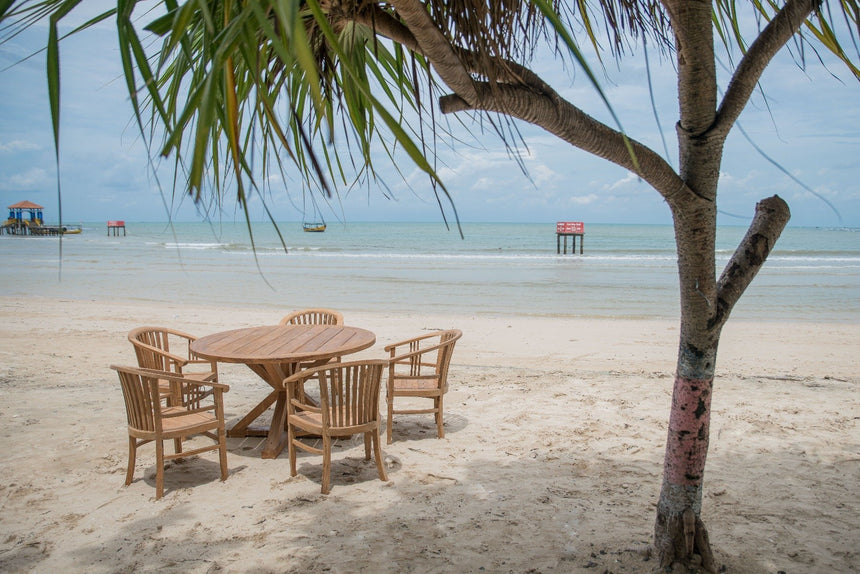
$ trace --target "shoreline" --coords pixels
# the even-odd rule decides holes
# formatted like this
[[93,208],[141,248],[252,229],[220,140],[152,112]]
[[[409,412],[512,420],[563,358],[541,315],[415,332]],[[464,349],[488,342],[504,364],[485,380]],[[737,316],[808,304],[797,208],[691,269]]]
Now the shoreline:
[[[503,355],[506,359],[497,366],[527,366],[536,359],[554,358],[577,370],[603,370],[609,367],[620,372],[634,373],[662,366],[670,374],[674,373],[680,321],[666,318],[551,317],[532,315],[503,316],[477,313],[466,316],[449,313],[354,311],[342,310],[347,324],[369,328],[377,334],[377,344],[361,355],[380,354],[383,344],[408,337],[417,330],[461,328],[465,338],[458,346],[458,356],[467,349],[479,366],[496,366],[482,359]],[[857,377],[856,353],[860,350],[860,325],[854,323],[787,321],[760,322],[730,318],[723,330],[717,361],[717,379],[724,373],[747,374],[764,369],[772,376],[828,376],[840,378]],[[64,319],[87,322],[98,316],[99,329],[113,329],[124,353],[125,336],[130,329],[145,324],[169,325],[200,336],[221,330],[275,323],[295,308],[238,304],[234,307],[116,299],[100,301],[39,296],[29,297],[0,297],[1,332],[15,325],[24,329],[36,319],[58,322],[58,328],[66,330],[74,327]]]
[[[371,225],[310,235],[298,229],[284,236],[292,250],[286,254],[274,233],[255,235],[256,255],[249,248],[246,228],[228,224],[216,238],[204,224],[181,224],[170,234],[158,225],[143,226],[121,239],[99,234],[64,242],[61,261],[54,245],[42,242],[0,242],[0,250],[10,261],[26,262],[0,280],[0,293],[7,296],[110,301],[120,298],[150,303],[153,308],[177,299],[195,305],[280,311],[280,305],[296,308],[327,306],[347,311],[385,312],[394,309],[433,315],[444,313],[470,317],[518,316],[532,318],[677,320],[680,312],[677,260],[671,226],[657,229],[634,226],[619,234],[596,226],[583,257],[556,255],[554,228],[535,225],[479,225],[467,241],[457,235],[433,231],[421,225],[395,224],[381,228]],[[732,312],[733,321],[792,323],[860,323],[860,256],[854,234],[808,230],[788,232]],[[718,269],[727,263],[736,243],[733,232],[720,241],[715,255]]]
[[[140,449],[133,484],[122,486],[127,456],[123,402],[111,364],[135,364],[127,330],[144,324],[167,325],[199,335],[246,326],[275,323],[293,308],[218,307],[123,300],[84,301],[45,297],[0,297],[0,435],[0,513],[0,567],[3,571],[340,572],[644,572],[655,566],[638,551],[651,541],[677,348],[678,324],[670,320],[548,318],[344,311],[346,323],[374,330],[378,343],[354,357],[381,357],[383,345],[430,329],[456,327],[465,332],[453,356],[445,409],[446,439],[435,439],[431,417],[405,416],[395,422],[395,443],[383,446],[390,483],[379,482],[373,463],[364,464],[361,440],[347,441],[333,455],[332,494],[319,495],[320,456],[299,454],[298,477],[290,478],[286,451],[276,460],[261,460],[257,438],[228,439],[228,481],[218,481],[216,457],[208,454],[169,466],[164,499],[154,501],[154,453],[150,444]],[[856,364],[860,326],[851,324],[730,322],[724,329],[718,360],[703,514],[718,561],[731,573],[846,572],[860,569],[860,554],[851,533],[860,531],[858,414],[860,410]],[[232,388],[225,397],[228,425],[259,399],[266,386],[245,367],[219,364],[220,380]]]

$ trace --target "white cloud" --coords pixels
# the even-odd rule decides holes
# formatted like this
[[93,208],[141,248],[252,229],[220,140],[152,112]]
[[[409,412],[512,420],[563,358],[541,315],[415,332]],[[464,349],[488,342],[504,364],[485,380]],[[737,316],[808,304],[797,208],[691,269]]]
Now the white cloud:
[[0,180],[0,189],[16,191],[19,190],[38,190],[54,183],[50,175],[44,169],[36,167],[21,173],[13,174]]
[[560,180],[559,175],[551,168],[545,164],[541,164],[536,166],[529,166],[528,169],[530,175],[537,186],[545,185]]
[[600,200],[600,196],[596,194],[592,193],[584,196],[573,196],[569,198],[569,203],[576,205],[589,205],[595,203]]
[[491,190],[496,188],[497,184],[492,178],[488,177],[480,177],[472,184],[471,189],[474,190]]
[[618,180],[611,184],[604,185],[604,189],[608,191],[614,191],[628,186],[629,184],[634,183],[635,184],[639,182],[638,176],[632,172],[628,171],[623,179]]
[[6,152],[25,151],[42,149],[39,145],[34,143],[21,140],[14,140],[9,142],[0,142],[0,152]]

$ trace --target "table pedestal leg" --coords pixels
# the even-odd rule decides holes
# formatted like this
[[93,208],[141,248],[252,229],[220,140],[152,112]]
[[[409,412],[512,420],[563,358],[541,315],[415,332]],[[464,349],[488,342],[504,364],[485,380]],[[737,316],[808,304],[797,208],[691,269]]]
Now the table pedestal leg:
[[239,421],[227,432],[228,437],[267,436],[267,430],[258,428],[249,428],[249,425],[262,415],[278,399],[279,390],[273,390],[270,394]]
[[[287,444],[288,438],[286,431],[286,393],[283,387],[283,380],[292,373],[295,367],[293,364],[248,364],[249,368],[269,384],[274,390],[228,431],[228,436],[234,437],[255,436],[267,436],[266,440],[262,450],[262,458],[267,459],[277,458]],[[248,428],[250,424],[268,410],[274,402],[275,407],[271,422],[267,432],[263,432],[259,429]]]

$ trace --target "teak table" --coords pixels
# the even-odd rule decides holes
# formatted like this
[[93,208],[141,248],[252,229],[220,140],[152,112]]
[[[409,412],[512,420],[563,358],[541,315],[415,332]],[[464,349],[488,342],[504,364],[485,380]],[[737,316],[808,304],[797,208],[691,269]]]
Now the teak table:
[[[297,370],[300,364],[321,365],[336,357],[357,352],[371,347],[377,341],[374,333],[360,328],[338,325],[279,325],[245,328],[221,332],[202,337],[191,343],[191,350],[201,357],[221,362],[245,364],[272,387],[273,391],[228,431],[230,437],[267,436],[262,452],[262,458],[276,458],[287,444],[286,421],[286,391],[282,381]],[[250,424],[262,415],[274,402],[275,410],[268,431],[249,428]]]

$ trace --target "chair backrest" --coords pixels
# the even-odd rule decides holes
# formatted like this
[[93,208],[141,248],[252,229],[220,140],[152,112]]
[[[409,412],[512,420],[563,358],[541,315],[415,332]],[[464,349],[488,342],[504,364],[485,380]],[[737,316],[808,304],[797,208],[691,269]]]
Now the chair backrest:
[[124,398],[128,423],[129,427],[141,431],[154,433],[159,428],[160,420],[160,404],[158,386],[158,378],[134,368],[110,365],[118,374]]
[[[389,361],[384,360],[366,360],[337,363],[330,363],[325,366],[303,371],[286,379],[285,383],[290,390],[297,381],[299,385],[313,376],[319,376],[320,397],[319,398],[323,427],[333,429],[358,427],[379,421],[379,404],[381,377]],[[293,399],[291,407],[300,406],[298,399]]]
[[440,333],[440,347],[438,353],[436,371],[439,377],[439,383],[440,387],[446,384],[448,372],[455,345],[457,341],[462,335],[461,330],[448,330]]
[[[394,365],[408,365],[408,376],[413,377],[428,376],[427,370],[432,370],[431,374],[436,376],[439,388],[444,387],[447,379],[448,370],[455,345],[462,335],[462,331],[455,329],[428,333],[386,348],[390,350],[392,369],[396,370]],[[402,349],[408,344],[408,352]]]
[[139,366],[143,368],[181,373],[181,365],[172,357],[177,357],[183,360],[191,360],[190,343],[196,339],[194,336],[177,330],[160,327],[144,326],[129,331],[128,338],[134,347]]
[[312,309],[307,309],[293,312],[286,316],[280,321],[280,325],[343,325],[343,316],[340,312],[329,309],[316,308]]

